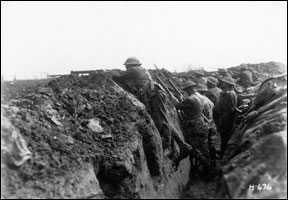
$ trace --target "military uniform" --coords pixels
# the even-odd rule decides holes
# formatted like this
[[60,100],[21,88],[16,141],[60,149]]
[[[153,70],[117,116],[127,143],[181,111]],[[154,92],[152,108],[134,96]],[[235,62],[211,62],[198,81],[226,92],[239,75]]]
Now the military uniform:
[[228,71],[227,69],[219,69],[218,81],[219,85],[218,83],[219,88],[223,89],[223,85],[222,80],[228,78],[232,78],[232,76]]
[[139,66],[128,69],[123,75],[122,75],[117,78],[126,84],[123,85],[128,86],[129,92],[135,94],[138,99],[145,105],[153,120],[163,139],[163,148],[166,149],[170,147],[171,143],[171,133],[169,123],[167,116],[168,115],[167,110],[165,105],[166,101],[166,97],[165,93],[161,87],[157,84],[153,83],[153,86],[151,86],[152,81],[150,77],[149,72],[143,68]]
[[246,71],[241,72],[239,76],[240,80],[239,79],[239,84],[243,86],[245,88],[246,88],[250,87],[253,83],[252,74],[249,70],[244,70]]
[[154,88],[153,92],[150,92],[149,97],[149,103],[150,109],[147,111],[150,111],[150,114],[163,139],[163,148],[165,149],[169,149],[171,144],[171,132],[169,124],[169,121],[167,117],[168,113],[167,109],[165,105],[167,99],[166,94],[158,85]]
[[232,129],[234,124],[234,120],[236,112],[235,109],[237,105],[237,95],[235,91],[233,90],[229,90],[231,91],[224,91],[222,92],[220,97],[219,102],[215,107],[214,111],[213,112],[214,118],[218,120],[215,121],[217,128],[217,129],[221,136],[221,149],[222,153],[224,152],[228,141],[230,138],[232,133]]
[[181,102],[175,105],[176,108],[183,111],[183,123],[184,135],[187,142],[194,148],[200,152],[201,152],[204,157],[208,160],[209,160],[208,140],[208,126],[205,122],[203,117],[202,114],[204,107],[204,105],[201,98],[195,94],[191,94],[188,98]]
[[117,80],[117,82],[119,82],[125,86],[128,91],[134,94],[138,97],[139,96],[141,91],[149,89],[152,80],[151,76],[147,70],[140,66],[135,66],[137,67],[131,67],[126,71],[116,78]]
[[[202,100],[204,104],[203,111],[203,115],[205,116],[206,122],[208,126],[209,133],[208,134],[208,142],[210,157],[210,165],[216,167],[216,126],[213,117],[213,112],[214,104],[207,96],[199,94],[200,93],[196,92],[196,96],[197,94]],[[207,91],[207,87],[206,90],[204,91]],[[207,94],[206,92],[205,94]]]
[[[171,136],[175,140],[179,147],[182,158],[184,158],[183,154],[185,154],[187,150],[190,146],[182,140],[176,131],[169,125],[168,112],[166,105],[166,99],[167,101],[166,93],[162,87],[157,83],[152,80],[151,76],[148,71],[140,66],[135,66],[131,67],[128,67],[127,71],[121,75],[117,77],[112,77],[125,86],[128,91],[132,93],[145,105],[155,124],[161,135],[164,149],[171,149]],[[132,58],[132,65],[135,59],[136,58]],[[124,64],[127,63],[128,58]],[[138,59],[136,63],[139,63]]]
[[215,106],[219,101],[220,95],[222,91],[221,89],[217,87],[217,84],[218,82],[216,78],[210,76],[209,78],[208,76],[207,83],[207,87],[209,88],[207,92],[206,91],[205,96],[207,96],[213,103]]
[[213,103],[215,105],[219,102],[220,96],[222,92],[223,91],[219,88],[215,86],[215,87],[209,89],[207,93],[205,94]]

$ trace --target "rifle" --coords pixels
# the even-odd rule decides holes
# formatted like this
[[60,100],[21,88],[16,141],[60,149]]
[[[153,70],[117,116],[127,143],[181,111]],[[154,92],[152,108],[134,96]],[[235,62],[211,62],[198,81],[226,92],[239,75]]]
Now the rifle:
[[183,96],[179,90],[174,84],[170,78],[168,78],[168,81],[171,85],[181,100],[183,99]]
[[174,94],[170,91],[160,78],[156,73],[155,75],[156,79],[168,94],[170,97],[175,98]]
[[56,78],[66,76],[70,76],[70,74],[56,74],[54,75],[47,75],[47,78]]
[[[181,101],[183,100],[183,97],[180,91],[179,90],[168,76],[167,78],[165,74],[164,76],[164,73],[160,70],[159,69],[156,65],[155,63],[154,65],[159,73],[168,80],[168,81],[176,93],[178,98],[177,99]],[[164,84],[167,89],[168,89],[165,84],[161,81],[163,85]],[[158,77],[158,78],[156,77],[157,79],[161,79]],[[169,91],[171,94],[170,90]],[[155,75],[157,76],[157,74]]]
[[77,76],[81,74],[89,74],[89,75],[94,73],[97,71],[95,70],[85,70],[83,71],[71,71],[71,75],[77,75]]
[[159,69],[156,65],[157,64],[153,63],[156,68],[159,73],[160,71],[160,74],[164,77],[166,77],[162,71],[160,70]]
[[[177,99],[174,95],[167,87],[156,73],[155,76],[157,80],[164,89],[168,94],[170,97]],[[182,111],[181,113],[181,111],[176,109],[181,121],[183,121]],[[181,102],[182,100],[181,96],[182,97],[181,95],[180,99],[178,98]],[[156,65],[155,65],[154,63],[155,67],[157,67]],[[159,70],[158,68],[156,69]]]

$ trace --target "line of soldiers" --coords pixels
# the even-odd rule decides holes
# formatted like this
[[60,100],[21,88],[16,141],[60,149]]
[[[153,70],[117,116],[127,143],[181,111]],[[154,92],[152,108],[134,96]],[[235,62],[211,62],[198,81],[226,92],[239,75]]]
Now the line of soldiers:
[[[193,167],[192,170],[197,170],[202,169],[198,172],[210,176],[211,169],[216,169],[216,154],[215,142],[217,130],[220,134],[221,140],[221,150],[219,153],[220,157],[225,150],[228,141],[231,136],[238,100],[237,94],[234,89],[235,81],[229,73],[225,70],[220,70],[218,80],[213,77],[205,78],[203,71],[199,70],[195,71],[196,77],[185,83],[182,89],[187,93],[187,97],[181,101],[172,96],[170,100],[175,107],[180,111],[182,120],[182,127],[185,140],[181,139],[178,133],[169,121],[168,116],[167,102],[169,98],[166,92],[161,85],[154,81],[148,71],[143,68],[139,60],[135,57],[131,57],[126,60],[124,64],[127,70],[119,76],[112,77],[115,81],[124,85],[127,90],[132,93],[145,105],[153,120],[162,138],[164,154],[169,157],[174,154],[171,147],[173,139],[179,147],[180,151],[179,157],[174,160],[177,167],[180,161],[190,155],[190,161]],[[218,88],[217,85],[220,85],[222,89]]]

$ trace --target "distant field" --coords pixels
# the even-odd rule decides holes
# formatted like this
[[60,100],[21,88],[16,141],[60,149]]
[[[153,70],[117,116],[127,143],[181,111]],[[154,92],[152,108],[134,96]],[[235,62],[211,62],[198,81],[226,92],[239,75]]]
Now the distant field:
[[52,79],[53,81],[53,78],[49,78],[45,79],[34,79],[24,80],[8,81],[4,81],[5,84],[8,84],[18,86],[33,86],[45,84],[49,83]]

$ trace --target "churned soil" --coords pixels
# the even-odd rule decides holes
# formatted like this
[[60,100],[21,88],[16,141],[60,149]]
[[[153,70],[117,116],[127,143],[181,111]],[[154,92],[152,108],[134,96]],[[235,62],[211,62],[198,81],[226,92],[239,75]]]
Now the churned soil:
[[[33,153],[33,157],[24,164],[19,169],[20,176],[25,180],[35,180],[39,179],[52,178],[56,176],[62,176],[69,172],[81,167],[83,163],[97,162],[102,159],[109,160],[113,160],[113,151],[117,150],[126,145],[131,138],[132,133],[128,131],[129,127],[126,127],[125,122],[130,121],[137,121],[138,112],[132,102],[123,95],[114,93],[111,89],[112,83],[104,73],[92,75],[85,77],[65,77],[56,79],[44,84],[29,86],[6,85],[2,99],[2,104],[6,104],[6,106],[2,106],[3,114],[10,119],[13,125],[18,128],[27,143],[28,149]],[[97,119],[104,132],[94,132],[88,125],[90,119]]]

